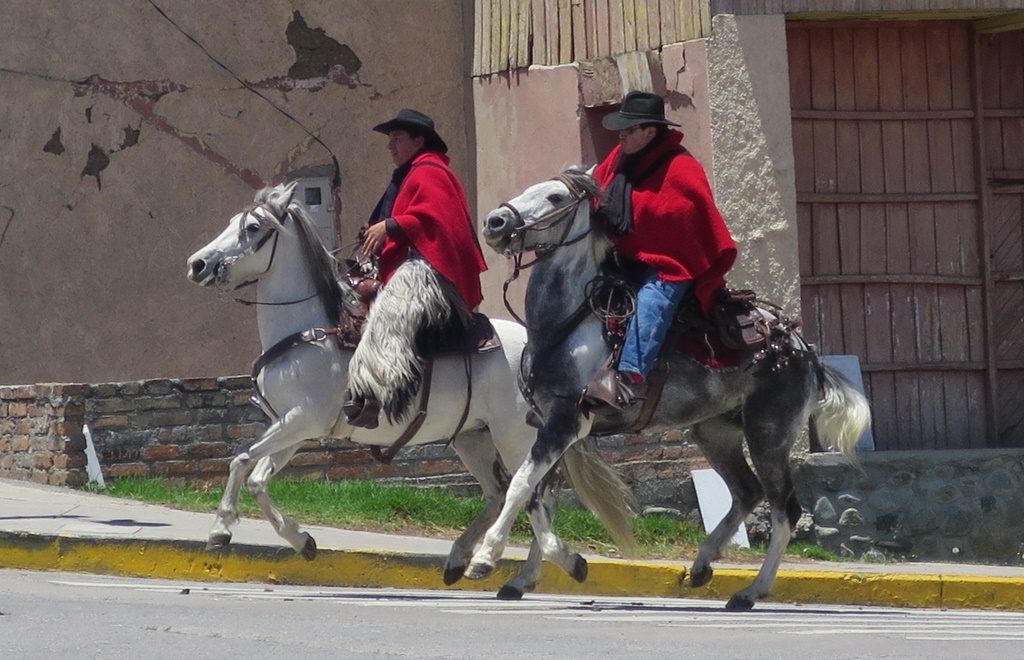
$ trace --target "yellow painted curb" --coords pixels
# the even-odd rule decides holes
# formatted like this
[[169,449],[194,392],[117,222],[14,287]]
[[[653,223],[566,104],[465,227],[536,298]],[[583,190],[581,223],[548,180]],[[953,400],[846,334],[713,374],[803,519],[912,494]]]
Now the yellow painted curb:
[[[306,561],[287,547],[233,545],[226,551],[208,552],[202,542],[128,540],[0,532],[0,568],[47,570],[196,581],[253,582],[317,586],[445,589],[441,577],[444,558],[440,556],[351,550],[320,550],[315,561]],[[1024,610],[1024,579],[953,576],[780,570],[773,592],[773,600],[785,602]],[[750,584],[757,572],[753,569],[717,569],[709,585],[693,590],[686,584],[686,571],[675,565],[609,560],[590,560],[588,580],[580,585],[556,567],[546,564],[537,591],[560,594],[647,597],[692,597],[723,600]],[[502,560],[492,576],[482,581],[460,580],[456,589],[496,592],[519,568],[520,561]]]

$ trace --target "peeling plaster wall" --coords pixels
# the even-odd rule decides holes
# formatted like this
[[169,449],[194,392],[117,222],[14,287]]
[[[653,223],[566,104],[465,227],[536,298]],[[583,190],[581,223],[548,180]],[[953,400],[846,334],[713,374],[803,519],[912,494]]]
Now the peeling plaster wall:
[[683,145],[701,162],[713,184],[710,99],[708,84],[706,40],[695,40],[689,42],[664,46],[661,55],[665,82],[666,118],[680,125],[679,130],[684,133]]
[[[258,350],[254,313],[189,284],[184,277],[186,256],[217,234],[232,213],[250,201],[255,188],[282,180],[289,169],[329,163],[328,155],[308,135],[216,65],[148,2],[5,0],[0,33],[0,219],[0,383],[81,382],[244,373]],[[351,240],[377,200],[393,168],[382,136],[370,130],[402,107],[415,107],[433,116],[449,145],[456,172],[469,175],[465,119],[465,0],[435,0],[412,3],[401,0],[270,0],[256,4],[233,0],[203,6],[184,0],[154,0],[163,11],[247,83],[298,118],[334,150],[342,164],[342,240]]]
[[785,22],[781,15],[748,17],[718,15],[713,18],[713,33],[707,44],[715,196],[740,248],[739,259],[729,278],[731,286],[753,288],[763,297],[780,305],[792,315],[800,315],[800,295],[794,161],[792,142]]

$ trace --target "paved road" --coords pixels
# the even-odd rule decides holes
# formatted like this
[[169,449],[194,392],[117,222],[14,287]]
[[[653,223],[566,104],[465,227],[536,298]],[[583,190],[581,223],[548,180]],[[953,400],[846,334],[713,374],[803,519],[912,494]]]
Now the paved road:
[[925,610],[762,603],[751,613],[726,613],[719,602],[666,599],[587,598],[533,595],[518,603],[499,602],[485,594],[450,592],[293,587],[259,584],[220,585],[102,577],[77,574],[0,570],[0,658],[228,658],[539,658],[775,658],[1024,658],[1024,613]]

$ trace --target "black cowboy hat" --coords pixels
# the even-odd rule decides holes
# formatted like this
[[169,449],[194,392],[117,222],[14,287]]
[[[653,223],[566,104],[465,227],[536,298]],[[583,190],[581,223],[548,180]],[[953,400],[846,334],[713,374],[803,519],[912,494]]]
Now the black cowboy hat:
[[374,131],[387,134],[395,130],[406,130],[413,137],[421,136],[425,138],[425,148],[445,153],[449,150],[446,144],[436,131],[433,120],[427,115],[412,109],[401,109],[395,118],[372,127]]
[[670,126],[680,126],[675,123],[667,120],[665,116],[664,101],[660,96],[651,93],[635,91],[627,94],[619,111],[605,116],[602,120],[602,124],[607,130],[620,131],[644,124],[662,124]]

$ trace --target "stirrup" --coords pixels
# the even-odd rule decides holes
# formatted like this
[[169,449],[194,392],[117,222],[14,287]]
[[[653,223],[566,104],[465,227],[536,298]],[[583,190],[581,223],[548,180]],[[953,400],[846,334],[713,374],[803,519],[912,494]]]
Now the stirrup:
[[349,424],[353,426],[369,429],[374,429],[378,427],[379,423],[379,415],[381,408],[381,404],[376,398],[371,395],[367,397],[355,396],[350,395],[343,404],[342,409]]
[[584,389],[583,394],[583,400],[597,409],[608,408],[618,412],[625,410],[644,398],[646,387],[646,382],[634,383],[630,381],[629,377],[612,368],[603,368],[597,372]]

